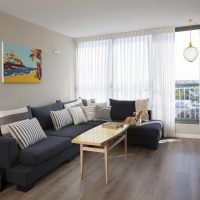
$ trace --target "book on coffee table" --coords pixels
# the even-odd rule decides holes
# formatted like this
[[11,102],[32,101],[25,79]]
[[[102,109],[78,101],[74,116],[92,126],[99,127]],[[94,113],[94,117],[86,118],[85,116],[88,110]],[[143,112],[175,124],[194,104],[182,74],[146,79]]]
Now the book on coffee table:
[[114,129],[122,128],[125,126],[121,123],[112,122],[108,122],[103,124],[102,125],[103,128],[107,128]]

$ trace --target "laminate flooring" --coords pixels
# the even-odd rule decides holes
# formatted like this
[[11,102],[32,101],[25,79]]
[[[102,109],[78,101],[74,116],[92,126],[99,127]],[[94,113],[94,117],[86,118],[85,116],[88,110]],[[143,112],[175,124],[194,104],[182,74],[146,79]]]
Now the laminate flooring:
[[200,200],[200,140],[190,139],[167,139],[161,141],[158,150],[154,151],[144,147],[128,146],[128,156],[126,162],[123,158],[124,148],[123,143],[110,152],[109,159],[109,183],[107,186],[105,183],[104,162],[102,154],[94,153],[89,152],[85,154],[84,167],[84,177],[82,182],[80,179],[80,167],[79,156],[69,163],[65,163],[36,183],[36,185],[29,191],[25,193],[20,191],[17,191],[14,185],[7,186],[4,191],[0,193],[0,200]]

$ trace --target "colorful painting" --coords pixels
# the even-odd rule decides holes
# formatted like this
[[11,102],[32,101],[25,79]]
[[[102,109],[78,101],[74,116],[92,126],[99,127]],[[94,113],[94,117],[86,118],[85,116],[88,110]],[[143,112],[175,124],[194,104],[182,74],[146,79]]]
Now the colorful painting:
[[5,83],[38,83],[42,81],[42,50],[39,49],[26,47],[8,42],[2,42],[2,53],[3,57],[2,62],[3,60],[2,81]]

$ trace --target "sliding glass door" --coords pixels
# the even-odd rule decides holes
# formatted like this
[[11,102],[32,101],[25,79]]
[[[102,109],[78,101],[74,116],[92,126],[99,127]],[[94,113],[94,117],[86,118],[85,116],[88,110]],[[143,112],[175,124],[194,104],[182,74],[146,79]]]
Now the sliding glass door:
[[[175,44],[176,48],[175,50],[176,72],[176,93],[175,91],[176,103],[175,105],[176,109],[176,133],[182,136],[195,137],[195,135],[200,135],[199,131],[200,131],[199,127],[200,105],[200,89],[199,85],[200,81],[200,56],[193,62],[189,62],[184,59],[183,54],[183,50],[188,46],[189,40],[189,31],[182,31],[180,32],[176,32],[175,37]],[[200,54],[200,30],[192,30],[192,40],[193,46],[197,47]]]

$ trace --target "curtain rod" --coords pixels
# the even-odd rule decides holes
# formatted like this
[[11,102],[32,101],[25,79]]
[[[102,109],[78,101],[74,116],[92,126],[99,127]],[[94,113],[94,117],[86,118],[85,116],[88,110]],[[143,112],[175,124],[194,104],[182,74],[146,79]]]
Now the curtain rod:
[[[187,31],[190,30],[190,26],[184,26],[182,27],[177,27],[175,28],[175,32]],[[191,26],[191,30],[195,30],[200,29],[200,24],[198,25],[193,25]]]

